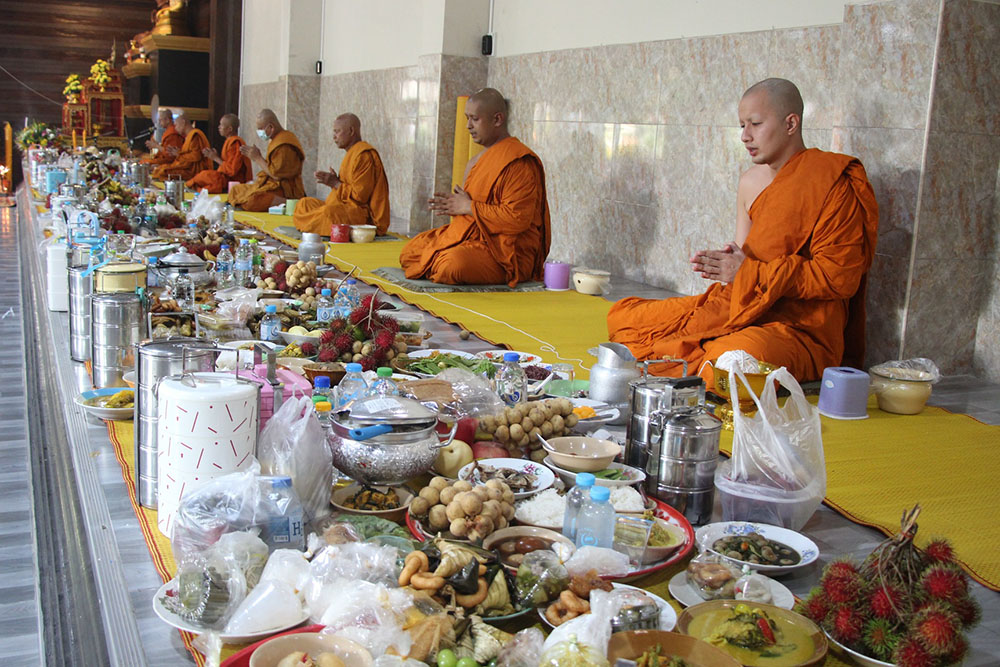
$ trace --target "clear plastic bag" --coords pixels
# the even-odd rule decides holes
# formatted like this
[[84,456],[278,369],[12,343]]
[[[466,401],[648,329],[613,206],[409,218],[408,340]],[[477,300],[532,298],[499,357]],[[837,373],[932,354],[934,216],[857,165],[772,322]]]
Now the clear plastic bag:
[[309,578],[303,592],[313,619],[319,621],[329,606],[343,593],[342,587],[344,581],[353,581],[359,584],[380,584],[386,587],[397,587],[398,572],[397,567],[398,550],[392,547],[360,542],[348,542],[343,544],[328,546],[320,550],[314,557],[309,566]]
[[[787,369],[783,367],[768,374],[764,389],[759,397],[753,391],[744,374],[740,371],[730,372],[731,401],[738,406],[737,377],[752,397],[758,412],[748,417],[738,408],[733,411],[734,433],[731,460],[717,469],[716,480],[722,499],[725,520],[758,520],[798,530],[815,511],[824,497],[826,488],[826,471],[818,409],[808,402],[799,384]],[[790,394],[782,406],[778,403],[776,383],[786,388]]]
[[219,224],[222,219],[223,206],[220,197],[211,195],[204,189],[194,197],[191,203],[191,209],[187,216],[188,221],[195,221],[200,217],[204,217],[211,223]]
[[611,635],[611,619],[618,613],[620,606],[608,592],[594,589],[590,596],[591,613],[578,616],[555,628],[544,643],[540,665],[555,667],[572,667],[588,665],[596,667],[609,665],[605,656],[608,642]]
[[733,599],[735,594],[735,586],[738,579],[741,575],[740,569],[725,559],[708,551],[704,551],[690,561],[686,571],[686,578],[689,585],[705,600],[724,599]]
[[318,610],[310,605],[311,618],[327,627],[321,632],[333,634],[353,640],[365,647],[373,655],[384,655],[391,647],[397,655],[408,655],[412,644],[411,636],[402,628],[406,610],[412,606],[412,599],[402,588],[390,589],[380,584],[350,579],[339,579],[332,583],[337,592],[317,617]]
[[260,581],[278,581],[286,583],[296,591],[302,591],[308,583],[310,575],[310,563],[304,553],[293,549],[279,549],[272,552],[260,577]]
[[583,575],[594,569],[598,575],[605,575],[616,576],[626,574],[630,569],[629,557],[625,554],[612,549],[590,546],[586,546],[578,548],[566,563],[566,568],[570,575]]
[[533,627],[518,632],[514,635],[513,639],[504,646],[497,657],[496,663],[497,667],[536,667],[539,663],[540,658],[545,640],[545,636],[540,629]]
[[562,590],[568,587],[570,579],[567,570],[554,552],[547,550],[537,550],[527,554],[518,569],[515,579],[516,596],[522,605],[538,606],[556,598]]
[[262,431],[258,445],[258,457],[262,471],[266,474],[292,477],[293,486],[302,504],[306,523],[330,514],[330,492],[333,480],[332,458],[323,429],[316,416],[311,399],[306,396],[287,398]]
[[441,407],[444,412],[452,417],[478,417],[497,414],[503,410],[506,406],[493,389],[489,380],[463,369],[455,368],[449,368],[438,374],[436,378],[449,382],[452,386],[456,400]]
[[941,378],[940,370],[933,361],[927,358],[912,358],[914,359],[888,361],[872,367],[871,371],[892,380],[917,381],[930,382],[935,385]]

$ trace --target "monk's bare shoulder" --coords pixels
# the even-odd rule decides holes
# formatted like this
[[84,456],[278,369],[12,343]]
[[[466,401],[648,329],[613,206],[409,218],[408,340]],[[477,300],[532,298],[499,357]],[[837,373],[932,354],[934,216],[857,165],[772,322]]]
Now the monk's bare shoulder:
[[766,165],[754,165],[742,174],[739,180],[738,189],[738,201],[743,211],[748,211],[754,201],[757,197],[772,181],[775,173]]

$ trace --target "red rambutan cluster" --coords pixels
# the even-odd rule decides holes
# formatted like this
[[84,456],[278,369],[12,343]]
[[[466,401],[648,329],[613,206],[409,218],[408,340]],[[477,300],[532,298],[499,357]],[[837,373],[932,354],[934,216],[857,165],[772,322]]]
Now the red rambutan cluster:
[[828,615],[831,634],[839,641],[848,645],[854,645],[861,637],[864,626],[864,620],[860,613],[853,607],[845,604],[836,607]]
[[921,594],[932,600],[940,600],[955,601],[966,595],[968,590],[967,583],[965,576],[956,566],[943,564],[934,564],[925,569],[919,581],[919,585]]
[[916,614],[911,624],[911,633],[932,656],[944,656],[950,653],[955,647],[956,639],[960,630],[960,622],[956,614],[942,605],[936,603],[926,607]]
[[899,667],[932,667],[936,661],[924,648],[919,641],[912,637],[906,637],[898,643],[892,657],[892,661]]
[[903,610],[904,595],[897,587],[890,585],[883,585],[877,587],[869,597],[869,608],[873,617],[880,619],[897,619],[901,614]]
[[955,560],[955,555],[950,543],[943,539],[937,538],[928,543],[923,551],[925,556],[929,559],[943,563],[953,563]]
[[312,343],[306,342],[300,346],[302,353],[306,356],[312,356],[316,354],[317,350],[316,346]]

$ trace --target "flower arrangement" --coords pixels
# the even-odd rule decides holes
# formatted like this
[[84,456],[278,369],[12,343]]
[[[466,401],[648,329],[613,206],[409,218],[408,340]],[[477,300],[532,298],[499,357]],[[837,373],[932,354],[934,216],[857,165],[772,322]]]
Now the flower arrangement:
[[66,85],[63,90],[63,94],[69,103],[74,103],[78,102],[80,94],[83,92],[83,86],[78,74],[74,73],[68,76],[65,81]]
[[110,66],[108,62],[102,59],[98,59],[90,68],[90,79],[93,84],[98,87],[101,92],[104,92],[106,86],[111,82],[110,71]]
[[953,550],[945,539],[931,541],[922,552],[912,543],[917,529],[915,520],[920,511],[919,505],[904,514],[900,533],[880,544],[859,566],[848,559],[836,560],[827,567],[817,587],[797,605],[796,610],[813,620],[838,642],[867,656],[894,663],[899,667],[934,667],[960,663],[969,647],[963,633],[980,621],[980,608],[969,592],[967,577],[957,564]]
[[35,121],[30,123],[24,128],[18,131],[15,136],[15,142],[20,150],[25,153],[32,145],[39,145],[43,147],[56,146],[60,145],[60,138],[57,132],[45,123]]

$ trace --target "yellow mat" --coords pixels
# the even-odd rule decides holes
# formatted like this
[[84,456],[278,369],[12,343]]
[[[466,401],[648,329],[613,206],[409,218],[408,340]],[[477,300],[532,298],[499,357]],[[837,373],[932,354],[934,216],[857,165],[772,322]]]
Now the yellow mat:
[[[508,345],[511,349],[536,354],[548,363],[573,362],[578,378],[589,378],[589,368],[596,360],[586,350],[607,339],[606,316],[611,304],[600,297],[583,295],[574,291],[560,292],[419,293],[408,290],[374,275],[371,271],[384,266],[399,266],[398,255],[405,240],[357,244],[334,244],[326,260],[345,271],[356,265],[360,268],[359,278],[364,282],[373,285],[447,321],[458,324],[495,344]],[[291,225],[290,216],[237,212],[236,219],[292,246],[298,246],[298,241],[273,231],[275,227]]]

